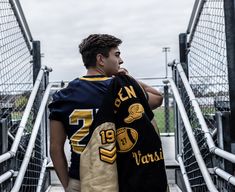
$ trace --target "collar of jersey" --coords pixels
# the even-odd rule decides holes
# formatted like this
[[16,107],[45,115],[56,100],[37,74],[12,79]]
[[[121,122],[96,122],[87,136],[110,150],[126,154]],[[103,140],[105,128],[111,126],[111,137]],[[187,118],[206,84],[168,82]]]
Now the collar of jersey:
[[81,79],[79,80],[93,81],[102,81],[107,80],[113,77],[107,77],[103,75],[91,75],[89,76],[84,76],[78,79]]

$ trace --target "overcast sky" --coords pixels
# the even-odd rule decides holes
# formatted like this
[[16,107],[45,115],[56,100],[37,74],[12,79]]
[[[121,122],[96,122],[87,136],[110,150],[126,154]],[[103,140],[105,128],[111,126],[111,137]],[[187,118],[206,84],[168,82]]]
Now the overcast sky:
[[20,0],[23,9],[34,39],[41,41],[41,50],[44,55],[41,63],[50,67],[54,70],[50,75],[50,81],[71,80],[85,74],[85,70],[78,49],[78,45],[82,39],[93,33],[106,33],[114,35],[124,40],[120,48],[122,57],[124,61],[123,66],[127,68],[132,75],[136,77],[161,77],[165,76],[165,57],[161,47],[170,47],[170,51],[168,55],[168,60],[179,59],[178,48],[178,34],[186,31],[193,6],[195,0],[120,0],[116,1],[108,0]]

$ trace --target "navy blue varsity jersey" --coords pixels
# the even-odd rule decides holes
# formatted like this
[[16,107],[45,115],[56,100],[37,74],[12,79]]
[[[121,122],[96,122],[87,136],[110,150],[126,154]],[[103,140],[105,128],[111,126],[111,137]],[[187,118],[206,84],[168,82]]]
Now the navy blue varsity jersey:
[[91,125],[96,113],[102,104],[103,98],[108,89],[110,83],[112,78],[102,76],[85,76],[71,81],[67,87],[53,94],[53,101],[49,105],[50,114],[49,117],[52,120],[56,120],[62,122],[66,130],[67,136],[70,141],[71,151],[71,163],[69,171],[69,176],[76,179],[79,179],[79,171],[80,154],[84,149],[89,140],[87,136]]

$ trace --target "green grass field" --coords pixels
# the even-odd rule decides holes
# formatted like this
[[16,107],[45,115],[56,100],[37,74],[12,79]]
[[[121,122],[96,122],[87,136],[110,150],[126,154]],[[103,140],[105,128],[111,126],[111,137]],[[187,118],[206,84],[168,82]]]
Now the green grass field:
[[[160,133],[164,133],[166,132],[165,123],[165,114],[164,107],[159,107],[161,108],[158,108],[153,111],[154,113],[154,117],[157,123],[158,127],[160,131]],[[170,115],[169,116],[169,125],[170,131],[168,132],[174,132],[174,113],[173,108],[170,108],[169,111]]]

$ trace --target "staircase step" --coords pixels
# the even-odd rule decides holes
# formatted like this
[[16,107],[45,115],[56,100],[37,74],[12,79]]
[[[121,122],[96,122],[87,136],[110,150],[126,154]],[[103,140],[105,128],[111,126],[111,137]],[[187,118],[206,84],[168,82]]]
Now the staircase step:
[[63,185],[52,185],[45,191],[48,192],[64,192],[64,190],[62,186]]
[[50,169],[51,183],[52,186],[57,185],[55,186],[60,185],[61,185],[61,183],[54,169]]
[[[172,192],[178,192],[179,186],[178,188],[176,184],[175,171],[178,167],[179,168],[178,162],[175,159],[175,145],[174,136],[161,136],[162,143],[164,154],[166,168],[168,183]],[[59,180],[54,169],[52,162],[51,162],[47,165],[47,169],[51,170],[50,171],[51,177],[51,183],[52,189],[50,190],[58,189],[58,191],[60,186],[63,191],[63,189]],[[70,151],[69,153],[69,145],[68,142],[65,148],[66,150],[66,155],[69,162]]]
[[166,166],[177,165],[178,165],[177,161],[174,159],[176,159],[175,156],[175,137],[173,136],[161,136],[162,145],[163,149],[164,157]]
[[168,183],[170,192],[182,192],[179,187],[175,184],[169,184]]
[[[46,191],[47,192],[64,192],[64,190],[62,186],[63,185],[53,185],[49,187]],[[175,184],[169,184],[169,188],[170,192],[182,192],[179,187]]]

